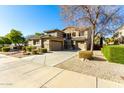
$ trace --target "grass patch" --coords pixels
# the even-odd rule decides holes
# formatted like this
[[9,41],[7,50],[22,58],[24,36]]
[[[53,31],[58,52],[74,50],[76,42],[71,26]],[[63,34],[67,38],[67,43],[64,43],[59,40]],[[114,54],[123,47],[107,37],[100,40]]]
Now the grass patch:
[[122,45],[111,45],[109,46],[104,46],[101,50],[103,54],[109,62],[119,63],[124,64],[124,46]]

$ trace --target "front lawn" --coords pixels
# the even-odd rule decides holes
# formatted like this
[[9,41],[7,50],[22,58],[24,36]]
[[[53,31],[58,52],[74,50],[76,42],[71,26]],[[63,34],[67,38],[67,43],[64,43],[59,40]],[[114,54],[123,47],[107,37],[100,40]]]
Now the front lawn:
[[111,62],[124,64],[124,46],[122,45],[108,45],[110,46],[105,46],[101,49],[103,54],[108,61]]

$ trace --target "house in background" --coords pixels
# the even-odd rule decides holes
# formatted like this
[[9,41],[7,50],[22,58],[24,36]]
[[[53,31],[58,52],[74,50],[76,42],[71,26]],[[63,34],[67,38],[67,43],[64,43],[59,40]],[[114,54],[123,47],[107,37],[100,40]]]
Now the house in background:
[[114,35],[115,39],[117,40],[119,44],[124,44],[124,25],[122,26],[118,29],[116,31]]
[[50,51],[54,51],[63,50],[64,48],[63,47],[64,45],[63,32],[59,30],[48,30],[50,31],[45,31],[45,35],[41,36],[34,36],[33,38],[29,38],[28,43],[29,46],[34,46],[39,47],[46,48]]
[[46,34],[42,36],[35,36],[31,38],[29,38],[28,43],[29,46],[34,46],[39,47],[46,48],[50,51],[57,51],[65,49],[69,50],[72,49],[78,49],[87,50],[89,48],[90,44],[90,34],[89,36],[90,32],[90,29],[88,28],[81,28],[70,26],[72,27],[68,27],[62,30],[58,30],[58,29],[46,31],[44,33]]

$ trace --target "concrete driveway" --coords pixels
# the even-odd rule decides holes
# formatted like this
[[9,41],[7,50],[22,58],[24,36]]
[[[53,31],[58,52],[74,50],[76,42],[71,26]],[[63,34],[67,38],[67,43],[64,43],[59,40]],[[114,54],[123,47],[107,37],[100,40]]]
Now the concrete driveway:
[[12,57],[1,54],[0,55],[0,64],[5,63],[11,62],[12,60],[12,62],[18,60],[19,58]]
[[48,66],[53,66],[63,62],[64,61],[76,55],[76,51],[52,51],[52,53],[46,53],[42,55],[36,55],[22,58],[22,60],[31,61],[32,62],[36,62],[42,64],[44,64]]
[[[48,53],[44,55],[40,55],[32,56],[24,58],[17,58],[1,55],[0,56],[0,87],[5,87],[3,88],[11,87],[18,88],[16,87],[23,88],[21,87],[26,88],[26,87],[30,88],[67,88],[90,88],[107,87],[124,87],[124,85],[120,84],[110,81],[100,79],[96,77],[85,75],[75,72],[62,69],[54,67],[51,66],[53,66],[64,61],[73,56],[77,53],[75,52],[71,52],[64,51],[60,52]],[[44,59],[46,64],[44,66]],[[46,60],[45,58],[46,55]]]

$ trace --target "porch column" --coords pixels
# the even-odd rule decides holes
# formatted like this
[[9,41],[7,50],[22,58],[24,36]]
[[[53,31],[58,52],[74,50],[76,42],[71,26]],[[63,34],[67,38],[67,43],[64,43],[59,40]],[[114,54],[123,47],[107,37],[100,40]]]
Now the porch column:
[[41,47],[44,48],[44,41],[42,37],[41,40]]

